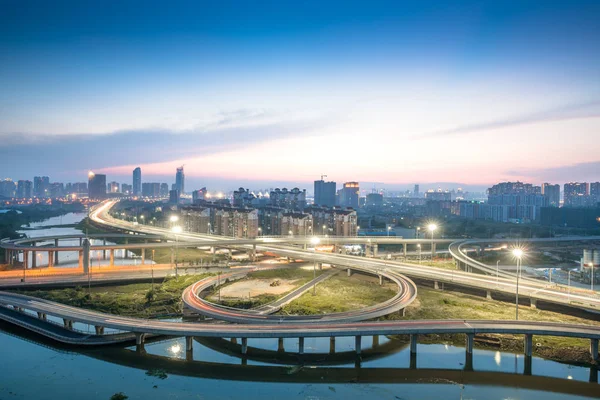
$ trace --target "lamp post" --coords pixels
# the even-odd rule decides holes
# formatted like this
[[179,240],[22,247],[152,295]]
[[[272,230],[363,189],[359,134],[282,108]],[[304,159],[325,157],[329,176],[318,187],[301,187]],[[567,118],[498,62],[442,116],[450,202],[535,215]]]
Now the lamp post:
[[590,262],[589,264],[591,275],[591,290],[593,293],[594,289],[594,264]]
[[[211,224],[212,223],[208,222],[207,232],[210,236],[211,232]],[[259,229],[260,231],[260,228]]]
[[152,291],[154,291],[154,276],[153,271],[154,259],[155,251],[156,250],[152,249],[152,255],[151,272],[151,276],[152,282],[151,280],[152,286]]
[[416,229],[416,238],[419,239],[420,237],[420,227],[417,226]]
[[390,234],[391,226],[388,226],[387,229],[387,235],[389,238]]
[[428,227],[428,229],[431,233],[431,256],[433,262],[434,254],[434,233],[437,228],[437,225],[435,224],[429,224]]
[[357,226],[356,235],[358,238],[359,234],[360,226]]
[[[315,283],[316,275],[316,261],[314,261],[313,264],[313,296],[316,295],[316,281]],[[311,245],[312,243],[315,248],[320,241],[321,240],[317,237],[313,237],[312,239],[311,237]]]
[[421,264],[421,244],[417,244],[419,259],[419,264]]
[[325,236],[326,225],[322,225],[322,235]]
[[498,287],[498,283],[499,269],[499,264],[500,260],[497,260],[496,269],[496,276],[497,274],[496,279],[497,277],[496,282],[496,287]]
[[517,248],[513,250],[513,254],[517,261],[517,270],[516,291],[516,320],[518,320],[518,312],[519,290],[519,281],[521,264],[521,260],[524,254],[523,250]]
[[258,236],[260,237],[262,233],[262,228],[260,227],[258,227]]
[[570,287],[570,283],[571,279],[570,278],[571,270],[569,270],[568,273],[568,300],[570,303],[570,292],[571,294]]
[[[182,232],[182,228],[179,226],[174,226],[172,229],[172,231],[175,235],[176,241],[175,260],[175,269],[176,277],[178,277],[178,269],[177,271],[178,263],[178,234]],[[173,218],[172,216],[171,219]]]

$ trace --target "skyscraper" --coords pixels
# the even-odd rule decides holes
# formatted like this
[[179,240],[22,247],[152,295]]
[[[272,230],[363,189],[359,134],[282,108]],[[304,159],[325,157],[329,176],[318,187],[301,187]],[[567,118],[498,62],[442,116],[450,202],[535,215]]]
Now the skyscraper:
[[554,207],[559,207],[560,203],[560,185],[556,184],[544,183],[542,185],[542,194],[549,199],[548,200],[549,206]]
[[322,179],[314,182],[314,204],[321,206],[331,207],[335,206],[336,186],[336,182],[326,182]]
[[138,167],[133,170],[133,185],[132,183],[133,189],[133,195],[137,196],[141,194],[141,169],[142,168]]
[[179,195],[185,194],[184,189],[184,181],[185,177],[184,172],[184,167],[182,166],[176,169],[176,179],[175,188],[179,193]]
[[48,196],[48,191],[50,183],[49,181],[49,177],[45,176],[41,177],[40,176],[36,176],[35,178],[34,176],[33,190],[33,194],[34,196],[39,198],[43,198]]
[[414,197],[418,198],[420,194],[420,191],[419,184],[415,184],[414,186],[413,195]]
[[589,193],[589,188],[588,183],[584,182],[583,183],[577,182],[573,182],[569,183],[564,183],[564,205],[578,207],[586,204],[588,200],[587,197]]
[[31,198],[32,196],[32,182],[28,180],[19,180],[17,186],[17,197],[20,198],[24,199]]
[[359,182],[345,182],[343,186],[339,193],[339,205],[343,207],[351,207],[358,210],[359,202]]
[[106,198],[106,192],[107,188],[106,181],[106,175],[100,174],[94,174],[91,170],[88,174],[88,183],[89,199],[101,199]]

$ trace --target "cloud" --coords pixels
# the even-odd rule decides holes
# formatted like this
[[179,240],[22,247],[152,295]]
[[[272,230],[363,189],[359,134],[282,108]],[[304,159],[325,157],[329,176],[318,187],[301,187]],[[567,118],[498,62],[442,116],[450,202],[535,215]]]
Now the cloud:
[[335,123],[335,118],[331,115],[305,116],[282,116],[261,111],[241,110],[236,112],[220,114],[216,122],[185,131],[176,131],[168,129],[129,130],[100,134],[43,135],[39,134],[17,134],[0,136],[0,170],[7,176],[32,176],[42,174],[51,174],[68,175],[74,171],[85,171],[91,168],[108,168],[124,165],[166,162],[218,153],[242,148],[258,143],[305,135]]
[[600,161],[596,161],[592,162],[580,163],[569,165],[544,168],[530,169],[526,169],[518,171],[514,170],[506,171],[506,174],[511,176],[528,177],[539,182],[562,182],[581,181],[594,182],[600,180]]
[[482,131],[533,123],[574,119],[600,116],[600,100],[596,100],[588,102],[566,105],[559,107],[534,113],[525,114],[509,118],[461,126],[452,129],[442,130],[416,135],[413,139],[418,139],[433,138],[465,134]]

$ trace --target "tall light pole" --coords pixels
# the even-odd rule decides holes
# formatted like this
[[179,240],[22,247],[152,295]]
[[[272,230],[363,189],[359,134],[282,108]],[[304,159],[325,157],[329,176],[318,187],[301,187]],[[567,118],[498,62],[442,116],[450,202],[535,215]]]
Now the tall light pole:
[[178,263],[178,234],[182,232],[182,228],[179,226],[175,226],[172,228],[172,232],[175,234],[176,240],[175,260],[175,268],[176,278],[178,275],[177,265]]
[[419,264],[421,264],[421,244],[419,244],[421,243],[417,244],[419,259]]
[[570,287],[570,283],[571,279],[570,278],[571,270],[569,270],[568,273],[568,299],[570,303],[570,294],[571,292]]
[[152,291],[154,291],[154,276],[153,271],[154,259],[155,251],[156,250],[152,249],[152,259],[151,268],[152,286]]
[[357,226],[356,235],[358,238],[359,234],[360,226]]
[[[208,222],[207,231],[208,235],[211,235],[211,224],[212,223]],[[260,228],[259,229],[260,231]]]
[[594,264],[590,262],[589,264],[591,275],[591,290],[593,293],[594,289]]
[[[313,264],[313,296],[316,295],[316,281],[315,283],[316,275],[316,261],[314,261]],[[318,237],[315,237],[311,238],[311,245],[312,243],[315,248],[318,243],[319,245],[320,240]]]
[[431,256],[433,262],[434,254],[434,233],[437,228],[437,225],[435,224],[429,224],[428,227],[428,229],[431,233]]
[[326,225],[323,225],[322,228],[322,235],[325,236]]
[[420,227],[417,226],[416,229],[416,238],[419,239],[420,235]]
[[496,281],[496,287],[498,287],[498,283],[499,269],[499,264],[500,260],[497,260],[496,269],[497,276],[495,277],[497,278]]
[[387,235],[389,238],[390,234],[391,226],[388,226],[387,229]]
[[262,232],[262,228],[260,227],[258,227],[258,236],[261,237]]
[[517,270],[516,291],[516,320],[518,320],[518,314],[519,292],[519,280],[521,264],[521,260],[523,256],[524,253],[522,249],[513,249],[513,256],[516,258],[517,262]]

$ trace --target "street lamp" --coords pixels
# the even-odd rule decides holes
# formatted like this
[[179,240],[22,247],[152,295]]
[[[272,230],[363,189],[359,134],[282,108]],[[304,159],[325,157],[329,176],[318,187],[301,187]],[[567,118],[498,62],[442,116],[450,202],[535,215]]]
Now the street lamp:
[[387,229],[387,235],[389,238],[391,227],[392,226],[388,226]]
[[416,238],[419,239],[420,237],[420,227],[417,226],[416,229]]
[[417,244],[419,259],[419,265],[421,262],[421,244]]
[[291,230],[289,230],[288,233],[290,236],[293,236],[293,231]]
[[142,224],[144,224],[144,219],[145,219],[144,215],[141,215],[140,218],[142,220]]
[[323,225],[322,227],[323,231],[322,232],[323,236],[325,236],[326,225]]
[[360,226],[357,226],[357,232],[356,230],[357,233],[356,235],[358,238],[359,234]]
[[499,268],[499,264],[500,260],[497,260],[496,271],[497,272],[496,287],[498,287],[498,282]]
[[[172,228],[172,232],[175,234],[176,240],[175,260],[175,268],[176,278],[178,275],[177,269],[178,259],[178,233],[179,235],[182,231],[182,228],[179,226],[175,226]],[[173,220],[173,216],[172,215],[171,220]],[[176,215],[175,218],[177,218]]]
[[433,262],[434,252],[434,241],[433,243],[434,237],[434,232],[437,228],[437,225],[432,223],[428,225],[428,229],[431,233],[431,254],[432,260]]
[[593,293],[594,289],[594,265],[591,261],[589,264],[589,265],[591,273],[591,290]]
[[154,276],[153,271],[154,261],[155,249],[152,249],[152,259],[151,268],[152,286],[152,291],[154,291]]
[[259,238],[261,236],[262,232],[262,228],[260,227],[258,227],[258,232]]
[[570,269],[568,272],[568,300],[570,304],[570,292],[571,294],[570,285],[571,278],[570,280],[570,275],[572,271]]
[[[316,261],[314,261],[313,264],[313,296],[316,295],[316,284],[315,280],[316,278]],[[320,239],[317,237],[312,237],[311,240],[311,245],[312,243],[314,247],[315,246],[320,242]]]
[[512,251],[512,252],[517,261],[517,270],[516,291],[516,320],[518,320],[518,309],[519,289],[519,280],[521,264],[521,260],[523,256],[524,253],[522,249],[517,248]]

